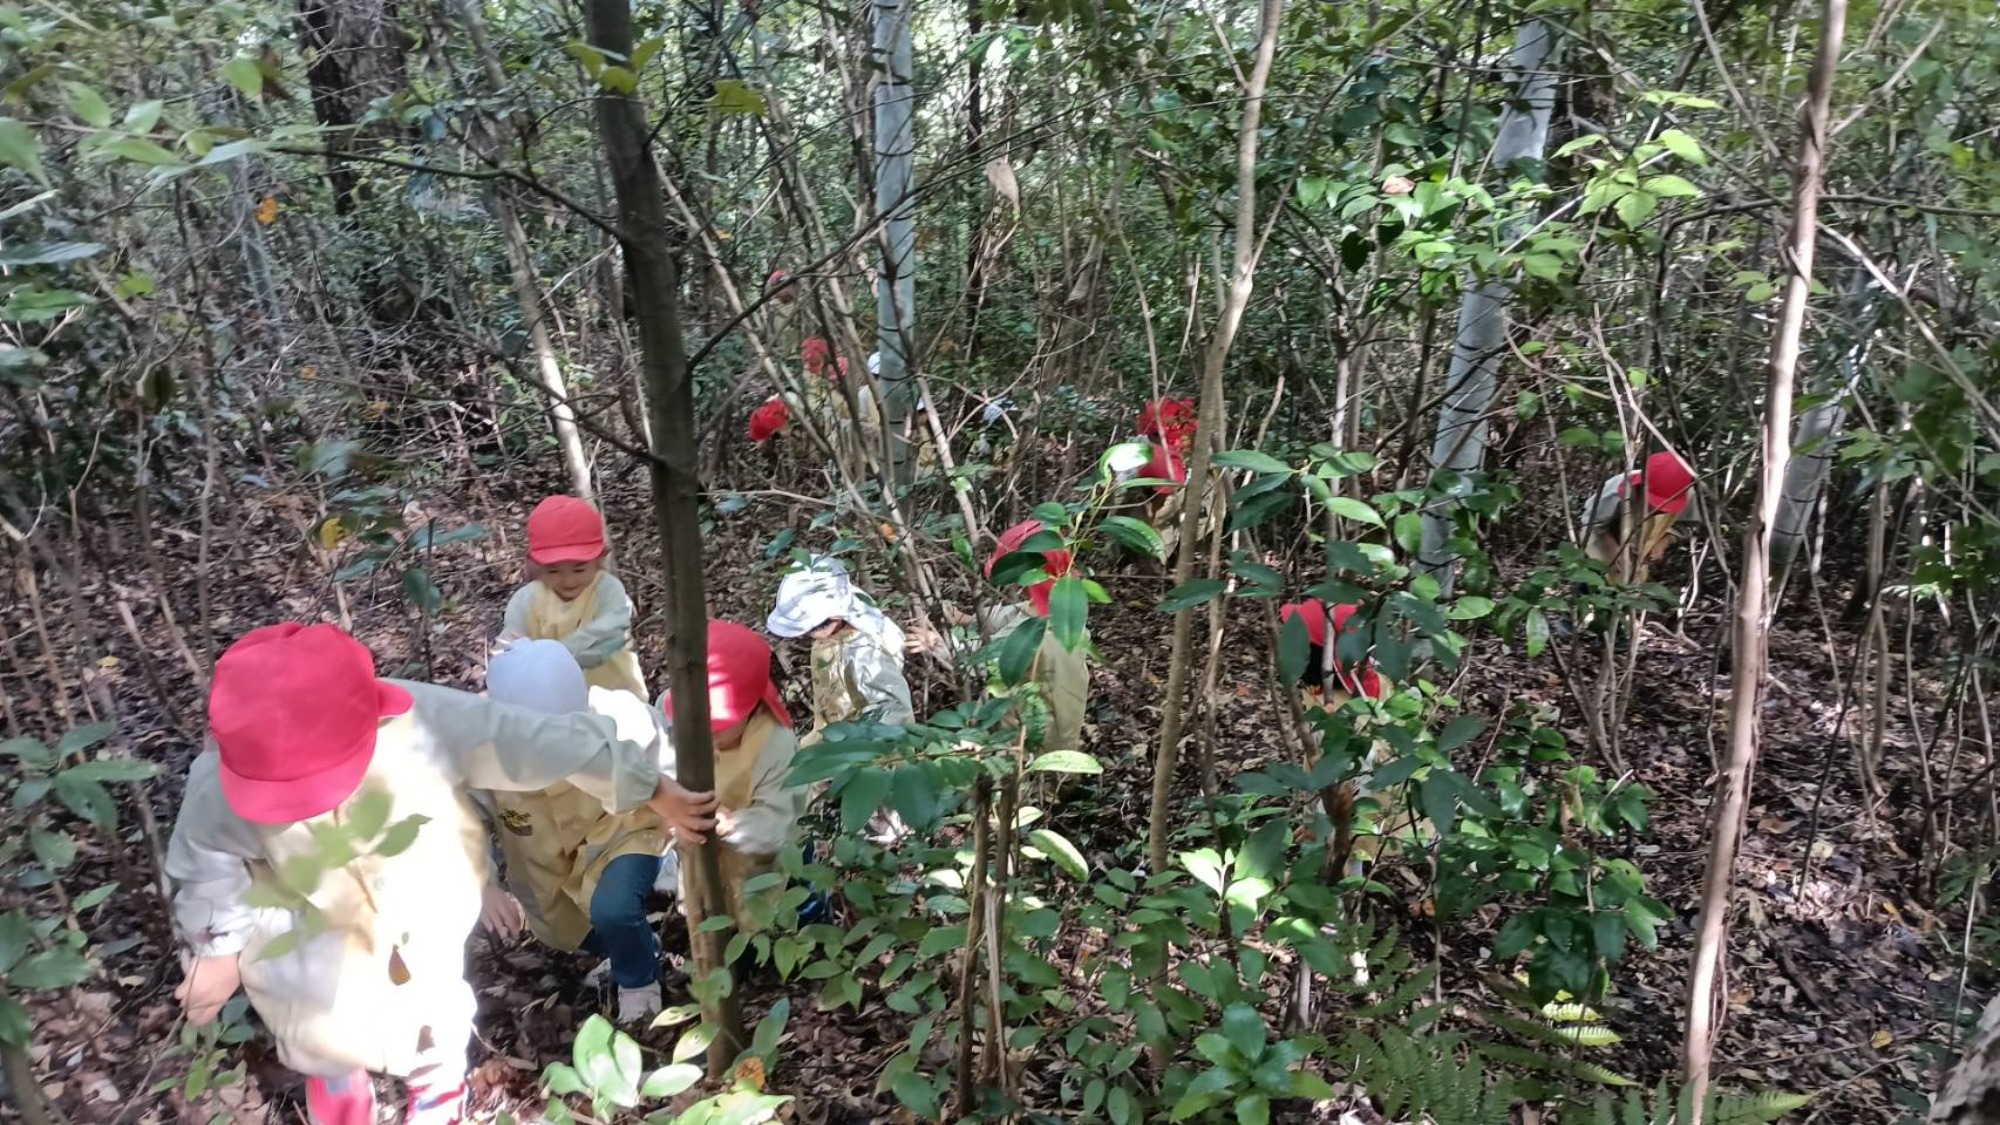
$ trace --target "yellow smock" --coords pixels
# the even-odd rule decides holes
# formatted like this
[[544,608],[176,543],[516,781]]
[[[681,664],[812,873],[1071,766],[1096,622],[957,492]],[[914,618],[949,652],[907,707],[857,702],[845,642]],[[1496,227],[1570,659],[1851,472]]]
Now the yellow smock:
[[[807,790],[786,783],[799,744],[791,729],[777,721],[768,709],[760,707],[746,726],[738,748],[715,752],[715,791],[719,807],[734,814],[733,830],[718,837],[719,865],[730,912],[740,931],[751,932],[755,924],[743,908],[745,882],[776,867],[779,853],[798,846],[798,823],[807,799]],[[685,855],[681,864],[681,903],[691,902],[688,882],[691,859]]]
[[[1049,713],[1048,727],[1042,745],[1043,752],[1080,749],[1089,688],[1089,669],[1087,655],[1090,639],[1087,630],[1074,650],[1065,649],[1052,630],[1046,632],[1034,664],[1033,682],[1041,685]],[[1018,603],[984,610],[984,621],[996,644],[1035,615],[1028,604]]]
[[593,585],[573,600],[565,601],[540,581],[531,582],[513,594],[506,609],[504,624],[505,632],[530,639],[559,641],[569,648],[584,672],[589,686],[629,692],[644,701],[648,695],[637,657],[631,650],[632,603],[620,580],[607,572],[601,572]]
[[829,725],[866,719],[900,727],[915,721],[912,694],[904,674],[902,653],[885,651],[879,639],[846,624],[830,637],[815,639],[812,647],[811,670],[813,724],[802,745],[814,745]]

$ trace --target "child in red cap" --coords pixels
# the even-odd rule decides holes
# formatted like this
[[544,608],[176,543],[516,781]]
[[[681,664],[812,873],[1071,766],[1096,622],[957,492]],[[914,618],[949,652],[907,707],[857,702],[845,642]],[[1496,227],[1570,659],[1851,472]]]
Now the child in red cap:
[[[752,629],[729,621],[709,620],[707,634],[707,666],[717,808],[714,827],[719,844],[721,874],[731,913],[740,932],[753,932],[756,923],[744,909],[744,885],[750,879],[774,869],[780,853],[797,846],[799,819],[806,803],[807,789],[789,785],[788,776],[799,746],[782,695],[771,674],[772,650]],[[671,772],[672,697],[669,691],[657,704],[670,729],[664,766]],[[682,862],[682,902],[685,909],[687,863]]]
[[1304,706],[1335,711],[1356,695],[1372,700],[1385,698],[1387,686],[1368,660],[1364,659],[1350,672],[1335,654],[1330,680],[1327,673],[1326,646],[1330,639],[1337,646],[1339,636],[1348,629],[1350,620],[1359,610],[1352,604],[1335,605],[1330,611],[1319,599],[1309,599],[1280,607],[1281,622],[1297,617],[1302,618],[1309,640],[1308,661],[1301,685]]
[[[441,687],[377,678],[369,651],[335,626],[283,624],[256,630],[230,647],[218,661],[208,702],[209,746],[193,762],[166,861],[175,927],[193,955],[178,996],[193,1023],[209,1023],[240,985],[273,1036],[284,1064],[306,1075],[308,1118],[317,1125],[363,1125],[374,1122],[373,1070],[407,1078],[411,1125],[442,1125],[463,1120],[465,1055],[476,1004],[464,977],[464,942],[479,914],[488,868],[484,826],[465,798],[467,788],[514,790],[546,787],[565,780],[614,813],[649,806],[679,830],[697,834],[712,826],[713,794],[690,794],[660,772],[659,725],[643,702],[624,695],[615,717],[540,715]],[[254,885],[279,872],[314,909],[261,906]],[[420,828],[400,850],[385,843],[384,828],[415,818]],[[356,818],[380,814],[383,797],[389,802],[385,824],[359,825]],[[350,846],[327,840],[334,828],[356,837]]]
[[[1645,583],[1652,564],[1662,557],[1670,541],[1672,530],[1694,501],[1694,471],[1685,461],[1671,451],[1652,453],[1641,470],[1612,475],[1580,515],[1589,556],[1607,565],[1616,580],[1629,583]],[[1643,497],[1642,505],[1625,502],[1636,489]]]
[[588,502],[561,494],[541,501],[530,516],[527,531],[531,581],[512,596],[506,608],[501,645],[516,639],[558,640],[568,647],[584,670],[590,686],[630,692],[643,700],[647,691],[636,655],[631,651],[632,604],[622,583],[603,567],[607,549],[603,518]]

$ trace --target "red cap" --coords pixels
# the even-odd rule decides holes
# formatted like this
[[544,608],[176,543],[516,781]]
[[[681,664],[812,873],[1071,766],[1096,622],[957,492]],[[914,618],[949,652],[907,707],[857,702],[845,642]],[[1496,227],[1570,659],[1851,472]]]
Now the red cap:
[[530,561],[541,566],[567,562],[589,562],[600,558],[607,552],[603,518],[589,502],[565,495],[545,498],[531,513],[527,528]]
[[[1051,578],[1028,589],[1028,595],[1031,607],[1037,616],[1047,617],[1050,612],[1050,598],[1056,579],[1072,572],[1072,557],[1070,551],[1058,549],[1043,552],[1044,568]],[[1033,535],[1045,529],[1040,520],[1029,519],[1012,526],[999,536],[994,552],[985,566],[984,573],[989,576],[1000,559],[1014,552]]]
[[359,786],[372,761],[380,719],[408,712],[414,702],[407,691],[376,678],[371,652],[336,626],[287,623],[256,629],[229,647],[217,662],[208,701],[208,725],[221,754],[220,781],[225,798],[235,813],[256,824],[285,824],[323,815],[347,800]]
[[1169,495],[1188,480],[1185,460],[1181,454],[1164,445],[1153,444],[1153,453],[1142,474],[1146,478],[1172,481],[1174,483],[1155,487],[1160,495]]
[[749,420],[748,435],[751,441],[758,443],[765,442],[785,429],[790,419],[789,409],[783,399],[774,396],[751,413]]
[[[712,619],[707,622],[707,660],[711,729],[718,731],[746,722],[760,704],[770,709],[779,723],[789,728],[792,722],[777,684],[771,678],[772,649],[755,631],[736,623]],[[659,708],[670,722],[672,718],[671,691],[660,696]]]
[[[1281,621],[1287,621],[1302,613],[1310,642],[1314,647],[1324,647],[1328,637],[1329,614],[1323,602],[1316,599],[1283,605],[1280,610]],[[1370,699],[1383,698],[1384,687],[1379,675],[1368,661],[1362,662],[1358,674],[1351,675],[1344,669],[1336,654],[1335,669],[1348,689]],[[1332,608],[1330,616],[1331,631],[1336,638],[1346,630],[1348,622],[1359,609],[1353,604],[1339,604]]]
[[1662,451],[1649,456],[1642,471],[1633,473],[1627,484],[1637,483],[1643,478],[1647,508],[1669,514],[1678,515],[1686,508],[1690,500],[1695,477],[1692,469],[1678,456],[1672,452]]
[[1147,401],[1142,409],[1139,422],[1139,433],[1143,436],[1154,437],[1170,443],[1177,452],[1184,452],[1185,447],[1192,437],[1197,424],[1197,408],[1195,400],[1186,398],[1162,398]]
[[[845,356],[834,357],[830,342],[823,337],[813,337],[805,340],[802,346],[802,365],[809,374],[833,379],[837,376],[845,376],[848,370],[848,363]],[[833,366],[828,366],[831,359]]]

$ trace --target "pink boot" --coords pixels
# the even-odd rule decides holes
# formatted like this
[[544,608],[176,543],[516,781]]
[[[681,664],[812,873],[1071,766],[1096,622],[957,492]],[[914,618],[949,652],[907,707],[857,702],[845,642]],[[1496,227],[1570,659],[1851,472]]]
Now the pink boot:
[[376,1099],[372,1081],[367,1072],[358,1070],[330,1080],[311,1076],[306,1083],[306,1102],[309,1121],[314,1125],[375,1125]]

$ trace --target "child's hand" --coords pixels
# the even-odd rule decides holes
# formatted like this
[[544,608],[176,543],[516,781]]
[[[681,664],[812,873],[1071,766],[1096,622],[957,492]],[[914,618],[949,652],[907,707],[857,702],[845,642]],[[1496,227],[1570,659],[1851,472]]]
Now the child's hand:
[[906,637],[905,647],[908,654],[919,655],[941,652],[944,646],[942,635],[935,630],[924,626],[913,626]]
[[662,776],[649,805],[674,832],[678,838],[691,842],[700,842],[715,824],[716,795],[712,792],[691,792],[670,777]]
[[974,616],[954,605],[947,604],[942,607],[943,616],[950,624],[962,627],[972,625],[975,621]]
[[525,912],[519,900],[505,888],[497,884],[489,883],[482,891],[481,923],[497,937],[503,940],[510,940],[519,935],[526,925]]
[[193,958],[187,969],[187,976],[174,992],[175,998],[181,1001],[188,1020],[198,1026],[213,1022],[224,1005],[235,995],[241,984],[240,954]]
[[725,808],[719,808],[715,816],[715,831],[719,837],[726,837],[735,833],[737,825],[737,811]]

